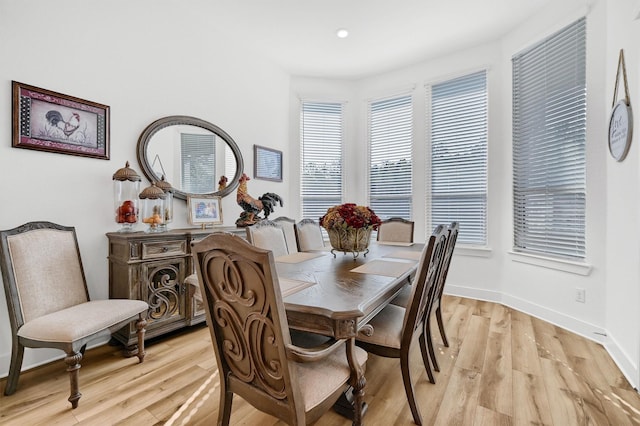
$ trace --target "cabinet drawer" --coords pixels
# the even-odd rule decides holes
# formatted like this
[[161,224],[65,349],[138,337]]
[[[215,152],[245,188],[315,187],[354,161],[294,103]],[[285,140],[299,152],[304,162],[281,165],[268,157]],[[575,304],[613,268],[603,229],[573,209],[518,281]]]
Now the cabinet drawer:
[[187,252],[187,244],[186,240],[180,240],[176,241],[145,242],[142,243],[142,259],[150,259],[181,255],[185,255]]

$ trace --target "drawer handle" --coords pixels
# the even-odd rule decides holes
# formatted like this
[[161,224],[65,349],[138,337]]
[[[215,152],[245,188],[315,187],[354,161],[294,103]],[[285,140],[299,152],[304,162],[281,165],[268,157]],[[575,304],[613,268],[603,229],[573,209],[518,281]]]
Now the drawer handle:
[[169,248],[165,246],[166,247],[162,247],[162,251],[163,253],[168,251],[169,249]]

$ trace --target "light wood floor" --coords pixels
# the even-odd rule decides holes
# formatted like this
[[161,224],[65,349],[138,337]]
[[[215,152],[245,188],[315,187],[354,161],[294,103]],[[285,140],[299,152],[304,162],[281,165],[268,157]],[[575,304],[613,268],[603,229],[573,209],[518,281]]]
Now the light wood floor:
[[[435,386],[427,381],[418,346],[414,350],[412,368],[418,401],[425,425],[613,425],[640,425],[640,397],[630,386],[603,348],[597,344],[545,322],[498,304],[446,296],[443,305],[450,347],[441,346],[438,331],[434,329],[441,371],[437,373]],[[11,396],[0,396],[0,424],[5,425],[177,425],[205,425],[216,424],[219,388],[215,361],[207,327],[193,328],[148,344],[146,362],[137,365],[137,358],[123,358],[116,347],[104,346],[87,352],[80,374],[80,384],[83,395],[77,410],[71,410],[67,401],[69,385],[63,360],[21,374],[18,392]],[[398,360],[370,356],[366,371],[367,382],[365,399],[370,405],[364,421],[369,425],[413,425],[403,388]],[[237,396],[234,400],[231,425],[283,425],[274,418],[258,412]],[[349,421],[330,411],[316,425],[351,425]]]

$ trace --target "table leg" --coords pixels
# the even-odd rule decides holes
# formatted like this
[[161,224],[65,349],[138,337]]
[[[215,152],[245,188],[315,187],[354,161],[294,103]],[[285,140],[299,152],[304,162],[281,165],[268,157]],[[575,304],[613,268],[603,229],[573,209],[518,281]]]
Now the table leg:
[[364,401],[364,389],[366,382],[364,375],[364,372],[357,360],[355,353],[356,346],[355,343],[355,338],[350,338],[347,342],[347,357],[351,370],[350,386],[354,389],[352,390],[353,398],[353,425],[358,426],[363,424],[362,418],[366,409]]

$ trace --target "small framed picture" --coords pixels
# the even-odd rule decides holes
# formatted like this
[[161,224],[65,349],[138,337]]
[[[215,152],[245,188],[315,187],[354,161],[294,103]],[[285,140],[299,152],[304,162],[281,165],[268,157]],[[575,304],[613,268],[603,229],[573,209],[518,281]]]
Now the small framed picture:
[[217,196],[209,196],[205,197],[201,196],[188,196],[189,223],[193,225],[200,225],[204,226],[208,225],[223,224],[221,197]]
[[283,178],[282,173],[282,151],[277,150],[257,145],[254,145],[254,177],[258,179],[269,180],[271,181],[282,182]]
[[12,142],[13,147],[103,159],[109,160],[109,107],[104,105],[13,81],[12,86],[12,131],[13,135]]

